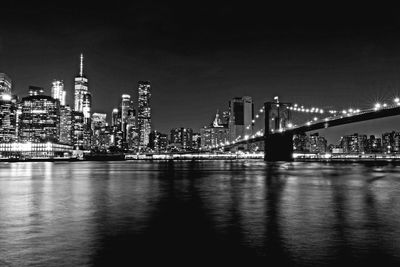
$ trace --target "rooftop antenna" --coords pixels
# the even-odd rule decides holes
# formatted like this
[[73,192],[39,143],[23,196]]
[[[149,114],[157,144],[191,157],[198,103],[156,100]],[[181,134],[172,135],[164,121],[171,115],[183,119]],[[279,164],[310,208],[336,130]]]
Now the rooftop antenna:
[[83,76],[83,55],[81,52],[80,59],[80,73],[79,73],[82,78]]

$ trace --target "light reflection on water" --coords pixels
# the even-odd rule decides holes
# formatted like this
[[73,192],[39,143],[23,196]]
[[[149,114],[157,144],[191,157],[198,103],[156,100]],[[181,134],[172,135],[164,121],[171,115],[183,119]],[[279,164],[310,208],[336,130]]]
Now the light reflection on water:
[[212,257],[225,261],[263,259],[267,262],[277,261],[282,265],[323,265],[385,263],[395,265],[400,262],[400,166],[390,165],[377,166],[361,164],[285,163],[268,164],[261,161],[205,161],[201,162],[107,162],[44,163],[0,163],[0,265],[21,266],[59,266],[108,265],[124,261],[134,262],[140,258],[152,260],[205,262]]

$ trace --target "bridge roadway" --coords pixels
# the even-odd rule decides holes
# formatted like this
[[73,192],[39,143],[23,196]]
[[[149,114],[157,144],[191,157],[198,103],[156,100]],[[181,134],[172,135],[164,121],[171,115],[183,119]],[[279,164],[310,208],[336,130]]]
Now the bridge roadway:
[[283,160],[290,160],[294,158],[292,157],[293,151],[293,135],[337,126],[370,120],[400,115],[400,106],[390,106],[392,107],[382,108],[378,110],[371,109],[362,111],[351,115],[343,114],[339,116],[331,117],[316,122],[309,125],[305,125],[283,131],[284,132],[273,133],[237,142],[227,147],[230,147],[264,141],[265,143],[265,159],[270,161]]

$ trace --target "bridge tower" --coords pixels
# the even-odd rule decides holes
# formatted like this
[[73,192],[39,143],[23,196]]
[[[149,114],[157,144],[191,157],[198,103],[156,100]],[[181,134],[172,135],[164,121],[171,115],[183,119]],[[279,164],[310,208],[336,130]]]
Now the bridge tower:
[[265,128],[264,132],[265,138],[265,147],[264,151],[265,155],[264,159],[267,161],[289,161],[293,159],[293,134],[289,133],[285,133],[285,129],[289,128],[291,121],[291,111],[289,108],[291,105],[291,103],[286,103],[280,102],[278,97],[274,97],[274,102],[264,102],[265,114]]

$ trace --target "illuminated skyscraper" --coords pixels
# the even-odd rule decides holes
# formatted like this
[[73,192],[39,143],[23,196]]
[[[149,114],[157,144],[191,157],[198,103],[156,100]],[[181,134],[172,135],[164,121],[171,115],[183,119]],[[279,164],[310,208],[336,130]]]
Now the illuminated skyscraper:
[[38,143],[43,142],[58,142],[60,137],[59,133],[60,129],[60,109],[59,102],[53,98],[42,94],[39,87],[29,87],[30,96],[22,98],[21,105],[21,113],[19,123],[19,140],[23,142],[34,142]]
[[254,107],[253,102],[251,97],[247,96],[237,97],[232,99],[229,103],[229,112],[230,116],[229,119],[229,123],[230,141],[235,141],[238,139],[243,139],[247,136],[251,136],[253,131],[253,122],[252,122],[254,115],[254,110],[253,112]]
[[11,100],[11,94],[12,82],[10,78],[7,74],[3,73],[0,73],[0,97],[3,99],[5,95],[7,99]]
[[12,82],[10,78],[4,73],[0,73],[0,142],[11,142],[17,140],[17,127],[16,123],[17,117],[17,99],[12,96],[11,87],[12,89]]
[[142,150],[146,148],[149,142],[149,135],[151,131],[151,112],[150,101],[151,95],[150,91],[151,87],[151,83],[148,81],[139,81],[138,84],[138,123],[139,145],[139,149]]
[[128,115],[129,110],[132,108],[133,108],[133,103],[129,94],[123,94],[121,100],[120,106],[121,110],[121,120],[122,122],[121,129],[126,135],[126,127]]
[[64,84],[62,80],[55,80],[52,82],[51,95],[54,99],[58,99],[60,101],[60,105],[63,106],[65,106],[66,102],[66,92],[64,89]]
[[59,142],[65,144],[71,145],[72,143],[72,112],[71,107],[67,105],[68,106],[61,106],[60,109],[60,135]]
[[83,67],[83,54],[81,54],[80,59],[80,69],[79,74],[75,79],[75,86],[74,84],[75,92],[75,102],[74,111],[81,112],[82,112],[84,116],[84,120],[85,124],[90,124],[90,120],[91,114],[90,116],[91,108],[91,95],[88,86],[88,79],[84,76]]

